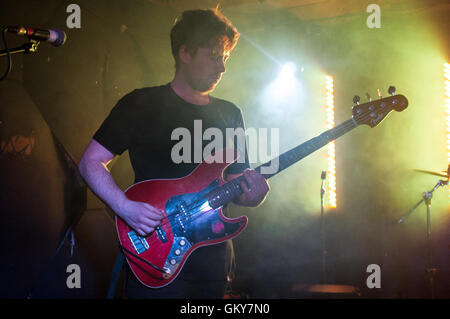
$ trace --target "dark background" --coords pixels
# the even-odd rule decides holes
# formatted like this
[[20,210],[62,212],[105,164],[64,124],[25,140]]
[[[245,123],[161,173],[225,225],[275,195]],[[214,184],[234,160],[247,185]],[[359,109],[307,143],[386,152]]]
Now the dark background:
[[[448,40],[450,7],[447,1],[380,1],[382,29],[366,28],[368,1],[221,1],[222,12],[238,27],[242,37],[227,66],[227,72],[213,95],[232,101],[241,107],[248,127],[275,127],[280,129],[280,150],[285,151],[325,130],[322,78],[324,74],[333,74],[335,86],[336,124],[349,118],[353,95],[375,94],[378,87],[385,95],[388,85],[394,85],[409,99],[410,107],[401,114],[392,114],[377,129],[359,128],[336,142],[338,205],[336,210],[326,210],[327,264],[327,284],[357,286],[361,298],[430,298],[426,277],[426,229],[425,206],[421,205],[401,226],[395,222],[421,199],[421,192],[432,189],[438,177],[416,173],[412,169],[443,170],[447,165],[445,115],[442,62],[450,61]],[[66,7],[74,1],[27,1],[1,3],[0,24],[63,29],[67,34],[67,43],[59,49],[42,42],[37,53],[13,56],[12,73],[0,83],[1,173],[1,203],[0,298],[105,298],[117,246],[113,216],[79,179],[76,166],[93,134],[118,99],[135,88],[169,83],[173,75],[173,60],[170,53],[169,32],[174,20],[184,9],[216,7],[215,1],[143,0],[76,1],[81,8],[81,29],[68,29]],[[233,208],[233,215],[249,215],[249,227],[235,240],[236,268],[232,289],[238,294],[254,298],[357,297],[353,294],[319,294],[293,288],[321,283],[320,191],[320,172],[326,169],[326,150],[322,150],[270,180],[271,191],[265,203],[257,209]],[[450,219],[447,188],[436,190],[433,198],[432,219],[434,265],[437,269],[436,297],[450,298]],[[263,110],[259,95],[278,73],[280,67],[270,56],[279,61],[293,61],[304,68],[301,76],[305,95],[295,110],[283,110],[278,104],[268,111]],[[135,180],[126,154],[115,160],[111,173],[123,190]],[[81,265],[82,289],[68,289],[66,267],[73,263]],[[377,263],[381,268],[381,289],[368,289],[366,266]],[[21,45],[26,39],[7,34],[9,48]],[[1,57],[0,68],[6,70],[6,59]]]

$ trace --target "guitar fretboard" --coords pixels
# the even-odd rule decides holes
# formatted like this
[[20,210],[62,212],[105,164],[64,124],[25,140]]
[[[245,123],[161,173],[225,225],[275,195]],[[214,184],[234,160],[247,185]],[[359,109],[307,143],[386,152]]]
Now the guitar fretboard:
[[[268,162],[257,167],[255,170],[262,174],[267,179],[277,174],[319,149],[358,126],[353,117],[337,126],[309,140],[286,152]],[[231,201],[236,197],[242,194],[240,183],[246,179],[242,176],[234,179],[215,189],[207,195],[207,198],[211,207],[215,209],[226,204]],[[272,173],[266,173],[262,172],[262,168],[266,167],[270,167],[278,162],[278,169]]]
[[[255,170],[259,172],[267,179],[275,175],[299,161],[319,149],[348,132],[357,126],[356,122],[352,119],[350,119],[337,126],[309,140],[286,152],[268,162],[257,167]],[[278,160],[278,168],[277,172],[265,174],[262,170],[263,167],[271,167],[272,165],[277,163]]]

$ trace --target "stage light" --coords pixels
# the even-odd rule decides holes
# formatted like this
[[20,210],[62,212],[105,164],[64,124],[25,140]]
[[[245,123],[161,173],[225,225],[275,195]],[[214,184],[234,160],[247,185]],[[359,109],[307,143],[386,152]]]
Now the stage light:
[[297,68],[295,64],[291,62],[289,62],[284,64],[281,71],[280,76],[285,78],[288,79],[294,76],[296,69]]
[[273,92],[275,97],[281,100],[285,100],[290,98],[292,94],[296,93],[297,80],[295,76],[296,68],[296,64],[290,62],[283,65],[280,72],[278,76],[273,84],[272,88],[271,88]]
[[261,111],[272,116],[279,117],[285,117],[289,114],[290,117],[295,116],[301,108],[304,97],[302,84],[297,78],[296,73],[297,67],[293,62],[283,64],[279,64],[281,67],[276,75],[275,79],[266,86],[261,93],[260,99],[261,105]]
[[[333,141],[328,144],[328,196],[329,208],[337,208],[336,185],[336,171],[335,148],[335,142]],[[325,78],[326,86],[326,102],[327,124],[327,128],[331,129],[335,126],[334,117],[334,85],[333,78],[327,75]]]

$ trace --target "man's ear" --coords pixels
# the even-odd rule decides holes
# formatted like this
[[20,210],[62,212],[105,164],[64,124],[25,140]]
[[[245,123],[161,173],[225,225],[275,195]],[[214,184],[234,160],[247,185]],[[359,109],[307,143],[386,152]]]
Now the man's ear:
[[186,46],[187,45],[181,45],[179,51],[179,58],[181,63],[188,63],[191,61],[192,57],[191,53],[189,51]]

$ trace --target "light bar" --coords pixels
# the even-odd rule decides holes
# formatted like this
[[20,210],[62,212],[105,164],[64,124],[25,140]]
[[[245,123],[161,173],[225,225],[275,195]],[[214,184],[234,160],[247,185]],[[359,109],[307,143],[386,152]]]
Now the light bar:
[[[444,63],[444,80],[445,94],[446,116],[446,121],[447,141],[447,146],[448,164],[450,164],[450,64],[448,63]],[[450,196],[450,187],[449,189],[449,198]]]
[[[335,142],[333,141],[328,144],[328,198],[329,208],[337,208],[336,187],[336,172],[335,149]],[[335,125],[334,120],[334,97],[333,78],[327,75],[325,79],[326,81],[326,103],[327,121],[327,125],[328,129],[332,129]]]

